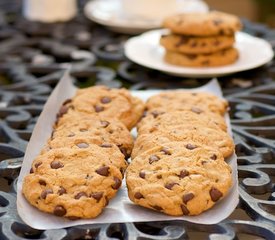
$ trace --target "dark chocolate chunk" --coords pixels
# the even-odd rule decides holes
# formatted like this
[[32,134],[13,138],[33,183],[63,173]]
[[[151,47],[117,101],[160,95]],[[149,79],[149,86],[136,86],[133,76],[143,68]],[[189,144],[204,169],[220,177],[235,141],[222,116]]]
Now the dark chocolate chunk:
[[186,193],[188,194],[184,194],[182,198],[183,199],[183,203],[188,204],[186,203],[194,198],[194,194],[192,193]]
[[164,148],[166,147],[162,148],[163,149],[159,152],[162,152],[166,155],[171,155],[171,152],[167,149],[169,148]]
[[190,150],[196,149],[198,147],[196,146],[191,144],[187,144],[185,147]]
[[55,214],[53,215],[60,216],[64,216],[67,212],[65,208],[61,205],[57,205],[54,209],[53,213]]
[[151,155],[149,158],[149,163],[152,164],[152,163],[160,160],[160,158],[159,157],[155,155]]
[[82,128],[78,130],[81,132],[85,132],[89,130],[86,128]]
[[43,162],[38,162],[37,163],[36,162],[34,166],[36,167],[34,168],[38,168],[42,163]]
[[62,105],[65,105],[72,102],[72,100],[70,99],[68,99],[64,101]]
[[217,155],[215,154],[214,154],[210,157],[212,160],[216,160],[217,159]]
[[109,174],[109,167],[107,166],[103,166],[99,168],[96,170],[96,173],[102,176],[108,176]]
[[165,188],[166,188],[170,190],[172,190],[172,188],[176,185],[178,185],[178,183],[177,183],[171,182],[173,183],[169,183],[165,184]]
[[136,192],[134,195],[134,198],[139,199],[144,198],[144,197],[140,192]]
[[180,40],[175,44],[175,47],[180,47],[180,46],[188,43],[189,39],[188,37],[184,36],[180,36]]
[[184,215],[188,215],[189,213],[189,212],[188,208],[184,205],[182,203],[181,207],[183,214]]
[[52,169],[58,169],[64,167],[64,165],[59,161],[56,160],[52,161],[50,165]]
[[62,117],[62,116],[68,112],[69,107],[64,105],[62,105],[60,109],[58,114],[58,118]]
[[213,187],[212,187],[210,191],[210,195],[213,202],[217,202],[223,195],[217,188]]
[[112,188],[116,190],[117,189],[121,186],[121,180],[119,178],[115,177],[113,178],[114,180],[114,185],[113,183]]
[[66,189],[63,187],[61,185],[59,191],[58,189],[58,194],[61,195],[62,195],[67,193]]
[[98,201],[96,202],[99,202],[103,196],[103,192],[94,192],[96,193],[92,193],[91,196],[93,198],[96,200]]
[[100,112],[104,111],[104,107],[99,105],[96,105],[94,106],[95,112]]
[[67,137],[74,137],[76,135],[74,133],[70,133]]
[[46,181],[41,179],[39,181],[40,186],[41,185],[46,186]]
[[30,169],[30,174],[34,173],[33,168]]
[[104,127],[105,128],[109,126],[110,123],[107,121],[100,121],[100,122],[103,128]]
[[191,48],[195,48],[198,44],[195,40],[191,45]]
[[80,192],[76,194],[74,198],[76,199],[80,199],[82,197],[87,197],[87,193],[83,192]]
[[146,176],[145,172],[142,172],[142,170],[139,174],[139,177],[145,179],[145,174]]
[[42,199],[46,199],[46,198],[48,194],[52,194],[54,192],[50,189],[47,189],[43,190],[40,196]]
[[181,179],[189,175],[189,172],[186,170],[182,170],[179,175],[178,175],[180,179]]
[[101,103],[106,104],[111,102],[111,98],[107,97],[103,97],[102,99],[101,97]]
[[100,145],[100,147],[107,148],[112,148],[112,144],[108,143],[104,143]]
[[160,211],[164,210],[163,209],[163,208],[157,205],[153,205],[155,206],[152,206],[155,210]]

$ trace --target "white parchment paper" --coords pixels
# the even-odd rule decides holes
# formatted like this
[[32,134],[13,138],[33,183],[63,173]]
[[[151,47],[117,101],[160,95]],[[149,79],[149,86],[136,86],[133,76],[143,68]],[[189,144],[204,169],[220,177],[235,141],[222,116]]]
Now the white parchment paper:
[[[21,171],[18,179],[17,188],[17,206],[18,212],[23,221],[30,226],[37,229],[55,229],[84,224],[112,223],[131,222],[163,221],[170,220],[184,220],[195,223],[204,224],[214,224],[219,222],[228,217],[234,210],[238,203],[238,187],[237,164],[237,158],[235,154],[226,160],[230,165],[232,169],[233,185],[228,195],[220,201],[211,209],[197,216],[172,217],[158,212],[135,205],[129,199],[127,193],[127,189],[124,181],[122,186],[114,199],[112,199],[101,215],[95,219],[81,220],[77,220],[73,221],[42,212],[29,204],[22,194],[22,179],[29,173],[33,159],[37,156],[51,134],[53,124],[60,107],[65,100],[71,97],[75,94],[76,88],[74,87],[67,71],[62,78],[50,96],[41,114],[35,127],[28,145],[26,151]],[[222,98],[222,92],[218,82],[214,79],[202,87],[190,90],[195,91],[207,91]],[[159,90],[147,90],[145,91],[132,91],[132,94],[146,101],[151,96],[160,92]],[[226,119],[229,128],[228,132],[232,135],[230,125],[229,117],[227,114]]]

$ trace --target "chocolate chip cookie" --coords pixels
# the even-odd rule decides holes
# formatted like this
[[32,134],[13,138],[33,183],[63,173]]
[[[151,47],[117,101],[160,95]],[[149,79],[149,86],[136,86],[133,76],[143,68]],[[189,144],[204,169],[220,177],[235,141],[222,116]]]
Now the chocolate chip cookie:
[[160,44],[168,51],[194,55],[201,54],[206,54],[215,52],[232,47],[235,41],[235,36],[233,35],[229,36],[225,35],[218,36],[196,37],[183,35],[173,34],[169,34],[167,35],[163,35],[160,40]]
[[186,35],[197,36],[204,36],[223,35],[227,35],[231,36],[237,31],[241,30],[242,25],[238,17],[230,14],[214,11],[207,13],[188,13],[180,14],[169,17],[164,20],[163,27],[170,29],[174,33]]
[[227,194],[232,184],[231,170],[217,149],[200,145],[188,141],[186,142],[168,142],[163,146],[159,146],[152,148],[148,151],[141,154],[132,161],[126,172],[126,179],[129,197],[132,201],[139,205],[174,216],[187,215],[197,215],[210,208]]

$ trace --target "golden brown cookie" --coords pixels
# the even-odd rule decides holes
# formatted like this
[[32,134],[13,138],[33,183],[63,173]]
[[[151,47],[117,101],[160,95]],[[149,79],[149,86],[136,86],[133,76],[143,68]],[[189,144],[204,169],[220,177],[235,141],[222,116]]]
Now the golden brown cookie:
[[181,110],[190,109],[194,112],[202,113],[206,113],[208,111],[219,114],[223,116],[227,110],[228,106],[228,102],[227,101],[207,92],[191,92],[179,90],[177,91],[167,91],[150,97],[146,103],[146,107],[149,111],[154,110],[157,108],[161,108],[175,110]]
[[173,34],[169,34],[167,35],[163,35],[160,40],[160,44],[166,49],[169,51],[181,53],[186,54],[205,54],[212,53],[225,49],[232,47],[234,43],[235,39],[234,35],[229,36],[225,35],[218,36],[196,37],[183,35]]
[[120,171],[113,163],[119,160],[109,155],[103,151],[95,151],[91,152],[90,149],[74,149],[64,148],[52,150],[45,154],[37,157],[32,166],[30,173],[24,179],[22,192],[26,198],[32,205],[45,212],[51,213],[57,216],[72,218],[93,218],[99,215],[110,199],[115,195],[121,184],[122,179],[122,175]]
[[184,54],[176,52],[168,51],[166,51],[164,58],[166,62],[171,64],[174,65],[190,67],[212,67],[228,65],[233,63],[236,62],[239,57],[238,49],[234,48],[227,48],[229,49],[224,49],[213,53],[205,54]]
[[63,108],[62,112],[63,114],[73,110],[79,112],[99,116],[103,118],[110,118],[117,119],[123,123],[128,129],[132,129],[135,125],[142,115],[144,108],[143,102],[139,99],[130,95],[129,91],[125,89],[111,89],[104,86],[96,86],[79,90],[78,90],[76,94],[71,101],[66,102]]
[[[123,123],[118,120],[109,118],[105,118],[91,115],[87,114],[80,114],[74,111],[70,111],[62,117],[57,123],[52,134],[51,141],[56,142],[58,144],[62,142],[56,139],[64,138],[63,139],[71,142],[71,139],[76,139],[76,137],[81,139],[90,139],[95,138],[99,140],[95,144],[111,143],[117,145],[125,157],[129,157],[131,153],[133,146],[133,139],[130,133]],[[92,141],[88,142],[92,144]],[[52,148],[55,144],[52,144]]]
[[242,25],[238,17],[230,14],[214,11],[207,13],[188,13],[180,14],[169,17],[164,20],[163,25],[164,27],[169,29],[173,32],[178,34],[198,36],[202,36],[225,35],[233,35],[237,31],[241,30]]
[[231,170],[228,164],[224,161],[222,156],[217,149],[209,147],[197,145],[189,142],[170,142],[162,146],[155,147],[143,153],[134,159],[126,171],[126,179],[129,197],[136,204],[172,215],[176,216],[185,215],[197,215],[210,208],[227,194],[232,184]]

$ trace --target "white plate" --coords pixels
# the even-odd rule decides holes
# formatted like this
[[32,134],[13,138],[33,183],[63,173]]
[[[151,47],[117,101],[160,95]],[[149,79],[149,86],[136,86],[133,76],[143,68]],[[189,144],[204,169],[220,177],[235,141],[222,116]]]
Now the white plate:
[[[158,19],[140,18],[134,16],[130,16],[123,11],[122,4],[121,0],[95,0],[87,3],[84,9],[85,15],[91,20],[102,25],[104,25],[114,31],[123,33],[134,34],[141,33],[151,29],[160,28],[162,20]],[[208,6],[201,0],[178,0],[178,12],[208,12]]]
[[254,37],[248,34],[241,32],[236,33],[236,41],[235,46],[239,51],[240,58],[234,63],[229,65],[218,67],[208,67],[204,68],[194,67],[182,67],[169,64],[165,62],[163,58],[165,51],[163,47],[159,43],[160,36],[165,33],[167,33],[167,30],[156,30],[147,32],[137,37],[132,38],[127,41],[125,45],[125,54],[129,59],[138,64],[143,66],[161,71],[173,75],[178,76],[202,78],[222,76],[255,68],[265,64],[272,60],[274,53],[271,45],[266,41],[262,39]]

